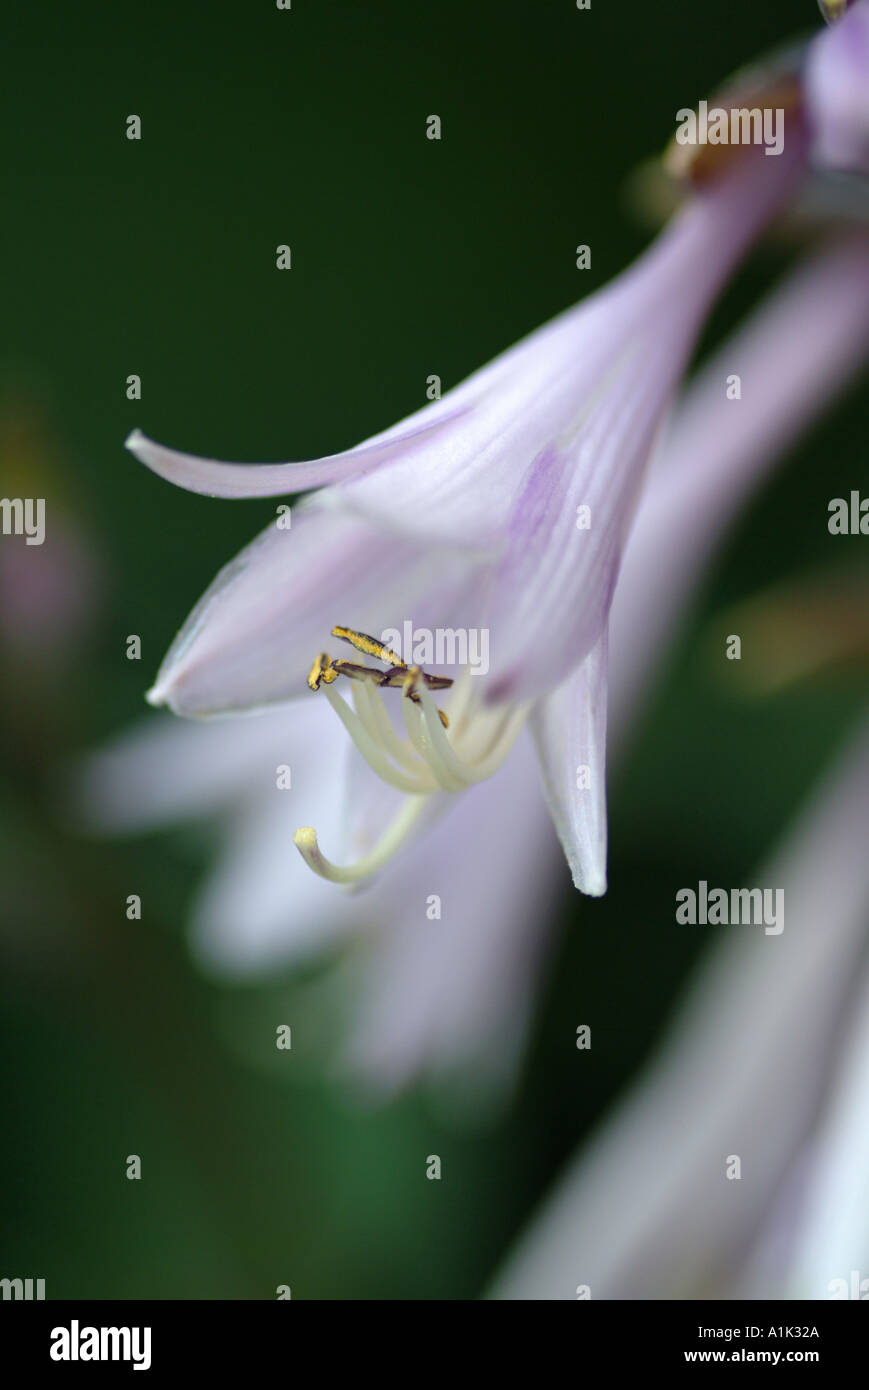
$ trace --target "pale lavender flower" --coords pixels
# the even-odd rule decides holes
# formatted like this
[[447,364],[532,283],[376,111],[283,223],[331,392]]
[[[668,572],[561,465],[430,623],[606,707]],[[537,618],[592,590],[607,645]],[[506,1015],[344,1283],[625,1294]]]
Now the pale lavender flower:
[[[601,1132],[570,1166],[502,1271],[491,1296],[500,1299],[571,1300],[583,1284],[595,1299],[829,1297],[829,1282],[848,1273],[840,1264],[852,1258],[866,1250],[865,1182],[841,1143],[865,1108],[841,1113],[857,1074],[865,1071],[864,988],[855,986],[855,972],[864,973],[869,902],[869,860],[864,849],[869,802],[869,726],[864,726],[774,858],[755,879],[782,889],[787,912],[782,934],[769,936],[753,927],[732,926],[700,974],[660,1055]],[[840,1071],[843,1079],[830,1132],[825,1121],[830,1083]],[[834,1208],[836,1224],[819,1243],[817,1215]],[[741,1180],[727,1181],[724,1169],[732,1155],[741,1159]],[[846,1172],[849,1178],[833,1193],[831,1183]],[[851,1055],[851,1040],[860,1044],[860,1055]]]
[[[481,1071],[508,1074],[531,1010],[537,970],[546,948],[551,898],[562,886],[529,741],[521,735],[514,754],[497,775],[460,798],[444,797],[440,820],[364,892],[345,897],[314,877],[287,848],[297,817],[308,817],[349,850],[364,853],[398,795],[372,777],[353,748],[328,737],[332,712],[313,697],[247,719],[178,722],[159,717],[89,761],[84,798],[100,828],[134,829],[219,813],[225,823],[225,847],[194,906],[194,949],[207,969],[229,975],[258,974],[350,934],[367,936],[366,948],[355,955],[357,1025],[345,1049],[347,1066],[391,1088],[425,1071],[437,1073],[473,1056]],[[790,276],[765,307],[715,354],[689,390],[659,451],[628,547],[613,606],[612,643],[617,738],[648,675],[663,662],[676,624],[737,508],[787,446],[863,362],[869,341],[869,245],[846,242],[817,255]],[[277,792],[274,772],[280,763],[293,767],[293,791]],[[743,399],[726,399],[725,380],[735,370],[743,379]],[[433,892],[444,905],[440,921],[427,920],[424,903]]]
[[859,0],[810,46],[805,75],[806,104],[813,137],[813,156],[820,163],[839,170],[869,172],[869,0]]
[[[406,798],[368,855],[346,868],[325,859],[313,828],[300,828],[295,841],[312,869],[339,882],[357,881],[380,867],[430,815],[429,802],[483,781],[501,765],[530,714],[553,812],[577,888],[594,895],[605,891],[606,828],[604,783],[607,617],[624,544],[653,438],[711,301],[753,238],[786,197],[802,169],[804,136],[795,119],[782,155],[771,162],[749,147],[719,179],[696,194],[648,252],[613,284],[540,330],[423,411],[350,452],[305,464],[243,466],[198,459],[162,448],[135,432],[127,444],[154,471],[194,491],[224,496],[270,496],[320,486],[295,512],[291,531],[273,526],[217,578],[175,641],[149,697],[183,714],[213,714],[268,706],[301,693],[315,654],[329,649],[334,623],[377,635],[411,613],[416,626],[488,630],[493,664],[487,678],[460,680],[444,704],[452,725],[446,733],[424,681],[415,688],[417,703],[399,698],[409,738],[400,741],[378,692],[365,682],[354,686],[355,710],[329,685],[322,689],[374,770]],[[580,763],[591,780],[577,786]],[[574,670],[577,684],[559,689]],[[577,525],[581,508],[590,525]]]

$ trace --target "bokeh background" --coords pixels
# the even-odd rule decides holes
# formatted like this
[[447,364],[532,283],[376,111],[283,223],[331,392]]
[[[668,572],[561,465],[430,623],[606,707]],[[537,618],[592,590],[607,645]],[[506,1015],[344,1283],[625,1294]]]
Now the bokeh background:
[[[178,492],[144,471],[121,447],[131,427],[198,454],[241,459],[307,458],[349,446],[418,407],[430,372],[449,384],[622,268],[650,235],[624,191],[631,172],[668,141],[677,108],[693,104],[748,58],[818,23],[811,0],[746,0],[693,10],[628,1],[577,12],[572,0],[441,0],[435,5],[294,0],[291,13],[268,3],[85,4],[65,7],[3,7],[0,389],[0,493],[46,497],[49,539],[39,548],[3,537],[0,846],[0,1037],[4,1069],[0,1275],[45,1277],[48,1297],[271,1298],[281,1282],[303,1298],[461,1299],[477,1296],[561,1165],[610,1107],[660,1036],[685,978],[715,937],[673,925],[673,883],[741,882],[769,848],[855,720],[865,698],[866,665],[858,660],[774,694],[759,695],[708,657],[730,607],[777,583],[859,569],[866,540],[828,537],[827,500],[868,485],[865,384],[855,389],[799,447],[742,521],[716,565],[611,790],[611,891],[601,903],[567,897],[514,1089],[474,1117],[444,1092],[422,1087],[379,1109],[334,1081],[316,1046],[258,1065],[246,1044],[261,1020],[291,1017],[299,979],[287,971],[254,988],[206,980],[188,956],[184,920],[220,827],[101,842],[80,833],[67,794],[73,759],[142,715],[145,691],[176,628],[218,568],[273,516],[273,502],[216,502]],[[757,252],[711,320],[705,350],[782,271],[791,251],[770,245]],[[134,891],[148,904],[142,923],[126,921],[124,901]],[[424,1181],[424,1155],[441,1154],[447,1180]],[[124,1180],[126,1154],[144,1155],[143,1181]],[[275,246],[292,245],[293,271],[275,271]],[[576,243],[592,245],[592,271],[575,270]],[[142,635],[142,661],[125,659],[126,634]],[[576,1051],[575,1028],[592,1024],[593,1050]],[[143,140],[124,139],[127,114],[142,116]],[[427,114],[442,116],[443,140],[425,140]],[[127,374],[142,376],[143,400],[125,399]]]

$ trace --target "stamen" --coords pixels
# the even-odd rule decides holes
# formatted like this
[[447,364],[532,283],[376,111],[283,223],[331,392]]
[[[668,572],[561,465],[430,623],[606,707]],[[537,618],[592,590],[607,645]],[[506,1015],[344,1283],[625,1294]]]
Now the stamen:
[[[420,698],[417,692],[417,685],[421,683],[427,683],[427,677],[420,666],[406,668],[407,673],[401,673],[401,683],[404,695],[418,705]],[[449,727],[449,721],[446,714],[437,709],[438,716],[445,729]],[[432,678],[434,679],[443,680],[448,678]]]
[[518,707],[506,716],[502,723],[502,728],[492,743],[489,755],[473,762],[466,762],[457,755],[435,717],[438,712],[433,699],[423,683],[416,688],[422,704],[425,721],[432,747],[432,757],[428,760],[433,772],[438,764],[450,775],[469,785],[487,779],[500,767],[513,745],[525,721],[527,707]]
[[[349,628],[335,627],[332,633],[393,668],[385,672],[362,663],[336,660],[322,652],[313,664],[307,680],[311,689],[325,688],[325,695],[369,766],[387,783],[406,795],[407,803],[374,849],[352,866],[336,866],[321,853],[313,827],[302,827],[293,839],[310,867],[322,877],[338,883],[356,883],[375,871],[398,849],[432,795],[441,792],[456,794],[494,774],[506,758],[527,716],[528,705],[508,707],[504,712],[481,709],[467,671],[455,688],[453,678],[429,674],[417,665],[406,667],[392,651],[373,638]],[[395,729],[383,699],[383,688],[401,687],[401,710],[408,738],[404,740]],[[445,735],[451,721],[435,704],[432,691],[452,690],[449,699],[455,725],[451,739]],[[341,674],[353,681],[353,709],[332,686]]]
[[450,716],[451,722],[460,733],[472,706],[475,683],[469,671],[465,671],[461,678],[455,683],[452,689],[450,699]]
[[428,773],[428,769],[421,769],[419,760],[395,730],[379,691],[365,683],[354,687],[354,704],[360,718],[377,743],[382,744],[389,755],[407,770],[415,774]]
[[381,660],[394,667],[404,667],[405,664],[398,655],[375,638],[349,628],[336,625],[331,631],[333,635],[348,642],[361,652]]
[[356,713],[350,709],[338,692],[327,688],[325,692],[327,698],[365,759],[384,781],[407,794],[419,795],[432,791],[431,783],[410,775],[395,767],[389,762],[384,752],[371,735]]
[[412,703],[412,695],[406,700],[402,700],[402,711],[407,732],[414,746],[433,776],[437,787],[446,792],[456,793],[465,789],[467,783],[452,775],[437,756],[432,744],[423,711],[419,706]]
[[[405,685],[406,666],[399,656],[378,640],[368,635],[346,627],[336,625],[332,630],[332,634],[346,641],[357,649],[391,665],[393,669],[385,673],[362,664],[341,660],[333,662],[326,653],[321,653],[315,661],[307,678],[308,687],[315,691],[319,690],[321,683],[332,684],[340,674],[359,681],[371,681],[383,686]],[[431,689],[441,691],[450,688],[453,684],[452,678],[424,673],[420,667],[414,667],[417,677]],[[438,716],[444,730],[450,727],[448,716],[439,709]],[[414,703],[418,703],[418,697],[412,689],[404,691]]]

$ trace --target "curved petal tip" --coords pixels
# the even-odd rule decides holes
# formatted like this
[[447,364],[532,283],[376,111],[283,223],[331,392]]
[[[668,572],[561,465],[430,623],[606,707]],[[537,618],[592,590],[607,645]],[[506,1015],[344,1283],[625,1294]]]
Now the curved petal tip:
[[168,691],[167,685],[158,681],[145,693],[145,699],[147,703],[153,707],[161,707],[167,703]]

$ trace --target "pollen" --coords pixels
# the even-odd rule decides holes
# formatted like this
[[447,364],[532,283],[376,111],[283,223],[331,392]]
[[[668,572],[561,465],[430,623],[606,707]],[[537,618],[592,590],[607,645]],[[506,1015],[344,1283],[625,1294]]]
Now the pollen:
[[329,657],[326,653],[320,653],[312,665],[307,678],[307,684],[312,691],[318,691],[321,683],[330,684],[336,680],[339,673]]
[[399,668],[404,668],[405,664],[397,654],[376,639],[368,635],[343,626],[335,626],[331,631],[332,635],[338,637],[354,646],[357,650],[382,661],[391,666]]

